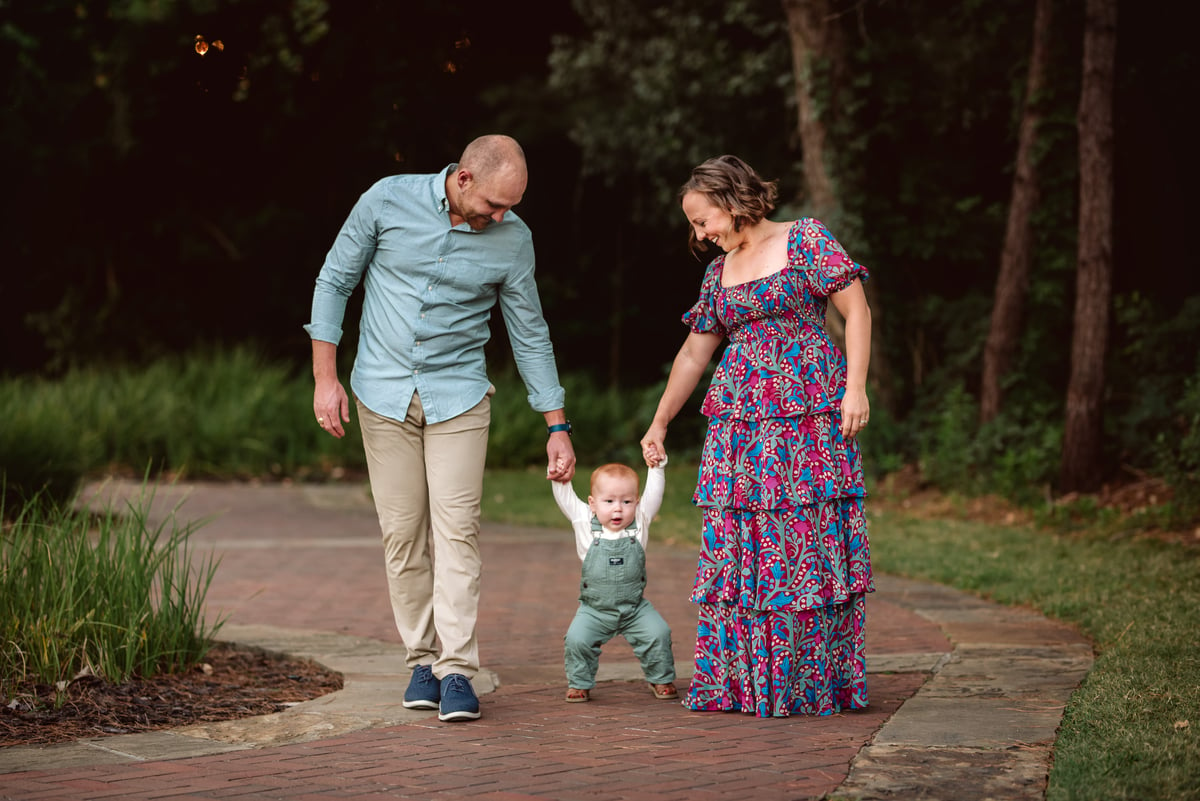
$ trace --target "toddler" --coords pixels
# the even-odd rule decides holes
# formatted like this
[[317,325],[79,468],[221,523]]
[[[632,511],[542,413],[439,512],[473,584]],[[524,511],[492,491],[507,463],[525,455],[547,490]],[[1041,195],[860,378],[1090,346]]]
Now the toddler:
[[594,687],[601,647],[616,635],[624,635],[640,661],[644,676],[657,699],[677,699],[670,627],[643,594],[646,583],[645,554],[649,524],[661,506],[664,488],[665,456],[649,468],[645,494],[640,498],[637,472],[623,464],[605,464],[591,474],[591,492],[586,503],[577,497],[570,482],[552,482],[554,500],[573,525],[578,555],[582,561],[579,607],[564,637],[567,683],[566,702],[589,702],[590,689]]

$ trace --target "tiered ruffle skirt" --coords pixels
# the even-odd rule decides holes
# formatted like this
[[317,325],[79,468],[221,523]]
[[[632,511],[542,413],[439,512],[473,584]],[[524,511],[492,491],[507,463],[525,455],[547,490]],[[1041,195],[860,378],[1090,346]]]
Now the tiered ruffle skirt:
[[694,673],[684,704],[694,710],[740,711],[766,717],[800,714],[824,715],[867,706],[864,645],[866,593],[873,590],[865,515],[861,459],[856,443],[843,441],[834,424],[835,416],[823,413],[761,419],[710,419],[695,501],[704,511],[701,551],[691,600],[699,606]]

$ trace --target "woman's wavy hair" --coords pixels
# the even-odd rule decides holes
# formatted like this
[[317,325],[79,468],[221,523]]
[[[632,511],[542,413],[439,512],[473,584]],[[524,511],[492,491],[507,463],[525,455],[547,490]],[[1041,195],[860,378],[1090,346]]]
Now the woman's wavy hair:
[[[707,160],[693,169],[690,178],[679,190],[677,200],[681,201],[686,194],[693,192],[701,193],[714,205],[729,213],[733,218],[734,229],[740,231],[744,226],[760,223],[774,208],[778,194],[777,181],[765,181],[755,170],[737,156],[722,155]],[[708,249],[708,244],[696,240],[694,227],[689,225],[689,249],[695,256]]]

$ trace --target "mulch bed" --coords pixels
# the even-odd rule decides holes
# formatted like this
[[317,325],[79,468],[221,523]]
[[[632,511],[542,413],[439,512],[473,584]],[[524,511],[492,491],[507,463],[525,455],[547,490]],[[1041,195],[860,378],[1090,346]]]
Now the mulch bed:
[[342,675],[307,660],[287,659],[218,642],[208,654],[203,664],[186,673],[133,680],[116,686],[93,676],[77,679],[68,685],[65,702],[56,709],[54,686],[29,684],[0,705],[0,747],[18,745],[46,745],[82,739],[159,730],[203,722],[219,722],[282,711],[289,706],[342,689]]

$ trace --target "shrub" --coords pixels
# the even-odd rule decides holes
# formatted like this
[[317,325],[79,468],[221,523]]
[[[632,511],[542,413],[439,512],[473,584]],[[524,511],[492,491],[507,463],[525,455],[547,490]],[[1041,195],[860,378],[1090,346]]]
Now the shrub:
[[1184,392],[1174,407],[1174,415],[1167,430],[1159,433],[1156,439],[1157,463],[1158,470],[1174,492],[1172,504],[1178,517],[1184,520],[1193,520],[1200,516],[1200,377],[1193,376],[1186,382]]
[[80,430],[75,422],[77,411],[55,400],[55,386],[40,381],[21,380],[0,383],[0,416],[6,423],[0,427],[0,450],[3,460],[0,464],[0,486],[4,490],[0,499],[0,519],[13,514],[29,503],[48,504],[52,506],[66,505],[72,500],[84,472],[95,461],[98,450],[95,438]]
[[0,542],[0,695],[9,700],[29,681],[62,687],[77,675],[93,674],[117,684],[132,676],[147,677],[186,670],[204,658],[222,621],[209,624],[203,614],[204,599],[218,564],[210,557],[194,562],[187,548],[188,537],[198,524],[179,525],[173,509],[161,523],[151,523],[150,510],[154,493],[144,490],[141,497],[129,502],[124,516],[110,509],[95,517],[83,511],[39,503],[28,503],[17,513]]

